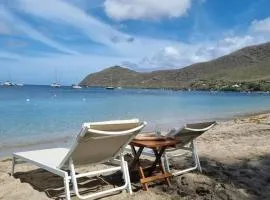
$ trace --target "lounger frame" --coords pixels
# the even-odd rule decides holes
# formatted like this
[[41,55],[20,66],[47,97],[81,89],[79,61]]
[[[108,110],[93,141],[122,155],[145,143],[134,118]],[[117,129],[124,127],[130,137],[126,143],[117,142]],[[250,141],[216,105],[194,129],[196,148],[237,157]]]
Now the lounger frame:
[[[41,163],[23,156],[23,154],[19,153],[13,153],[12,166],[11,174],[13,177],[15,169],[15,165],[21,163],[25,163],[25,162],[33,164],[41,168],[59,176],[63,178],[66,199],[71,200],[70,183],[72,183],[74,192],[79,199],[83,199],[96,198],[118,191],[125,190],[132,195],[132,190],[130,180],[128,165],[124,159],[123,152],[124,148],[141,130],[146,124],[146,122],[142,122],[136,127],[132,129],[123,131],[113,132],[103,131],[98,130],[88,129],[88,126],[92,123],[85,123],[78,137],[83,137],[86,129],[90,130],[93,133],[104,135],[116,136],[120,134],[122,136],[128,134],[135,133],[130,138],[124,145],[122,145],[114,156],[108,159],[101,161],[97,163],[110,163],[117,167],[112,167],[100,170],[91,171],[86,173],[76,174],[75,166],[73,162],[72,156],[72,152],[79,144],[77,139],[74,143],[71,148],[58,167],[55,167]],[[123,175],[124,185],[114,188],[94,193],[87,195],[80,195],[78,186],[77,179],[81,177],[92,177],[113,172],[116,171],[121,171]],[[119,156],[119,159],[116,159],[116,156]],[[100,123],[98,122],[96,123],[94,122],[95,125]],[[96,163],[88,163],[91,164],[98,164]],[[101,122],[101,124],[104,123],[106,122]]]
[[[187,125],[183,128],[187,131],[190,131],[194,133],[198,132],[199,133],[198,136],[194,137],[186,144],[184,145],[177,145],[176,148],[168,149],[164,152],[162,162],[163,160],[162,164],[163,164],[165,169],[169,172],[172,173],[173,176],[177,176],[194,170],[198,170],[201,174],[202,170],[195,142],[195,139],[200,135],[205,132],[212,128],[212,127],[216,125],[216,122],[206,122],[210,124],[210,125],[204,128],[199,129],[197,128],[191,128],[187,127]],[[176,170],[175,172],[171,172],[171,170],[169,164],[169,159],[170,159],[174,157],[178,157],[183,156],[183,153],[173,153],[179,150],[182,150],[191,152],[192,153],[192,157],[195,165],[189,168],[181,170]],[[181,138],[181,134],[179,134],[180,139]]]
[[[128,165],[126,161],[124,161],[124,158],[122,152],[120,155],[120,160],[114,159],[111,163],[115,165],[115,164],[119,164],[120,166],[108,168],[102,170],[98,170],[85,173],[77,174],[72,159],[69,160],[69,167],[70,173],[67,172],[67,171],[56,168],[53,168],[47,165],[44,165],[40,163],[30,160],[15,153],[16,154],[13,154],[11,175],[13,176],[14,174],[15,169],[15,165],[21,163],[25,163],[25,162],[33,164],[43,169],[59,176],[63,178],[66,199],[69,200],[71,199],[70,187],[70,183],[72,183],[74,192],[79,199],[97,198],[105,195],[111,193],[118,191],[125,190],[130,194],[132,194],[132,190],[130,181]],[[114,172],[115,171],[122,171],[123,175],[124,183],[122,186],[95,193],[88,195],[81,195],[78,188],[77,179],[83,177],[92,177],[107,173]]]
[[[195,142],[196,141],[192,140],[189,145],[189,146],[180,147],[172,150],[168,150],[164,153],[162,161],[163,161],[164,168],[174,176],[178,176],[178,175],[192,171],[197,169],[201,174],[202,171],[198,154],[196,149]],[[178,170],[174,172],[171,172],[171,170],[169,164],[169,159],[176,157],[184,156],[183,155],[183,153],[174,154],[170,155],[167,153],[170,151],[174,151],[179,150],[179,149],[191,152],[192,154],[192,158],[195,164],[195,165],[189,168],[182,170]]]

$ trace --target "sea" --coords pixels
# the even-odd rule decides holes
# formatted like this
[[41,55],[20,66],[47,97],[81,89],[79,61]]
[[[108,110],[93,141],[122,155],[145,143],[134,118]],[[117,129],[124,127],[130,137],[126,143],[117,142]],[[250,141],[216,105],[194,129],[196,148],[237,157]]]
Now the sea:
[[88,122],[138,118],[148,123],[144,131],[167,131],[172,128],[177,128],[182,126],[187,123],[215,120],[222,120],[250,113],[264,112],[270,110],[270,93],[211,92],[209,91],[180,91],[149,89],[121,89],[107,90],[103,88],[89,88],[75,89],[68,87],[53,88],[49,86],[36,86],[26,85],[22,87],[0,87],[0,156],[5,156],[10,154],[15,151],[21,151],[43,147],[48,148],[64,145],[68,146],[79,131],[84,122]]

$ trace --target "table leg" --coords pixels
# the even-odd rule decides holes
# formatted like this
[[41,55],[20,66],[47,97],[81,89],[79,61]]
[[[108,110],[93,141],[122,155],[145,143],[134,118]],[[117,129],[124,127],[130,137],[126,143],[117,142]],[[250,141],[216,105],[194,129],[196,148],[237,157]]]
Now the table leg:
[[[144,179],[145,177],[145,175],[142,167],[140,163],[139,158],[140,157],[142,152],[144,148],[145,147],[139,147],[139,151],[138,149],[137,153],[135,147],[131,145],[131,147],[134,158],[130,166],[131,170],[133,168],[137,165],[138,165],[138,170],[140,178],[140,179]],[[149,190],[148,188],[148,184],[146,183],[142,183],[143,189],[144,190],[148,191]]]
[[131,145],[131,147],[134,158],[132,162],[129,167],[131,168],[129,169],[135,168],[135,167],[139,160],[139,158],[144,148],[142,147],[141,146],[137,152],[136,153],[135,147]]
[[[159,163],[160,169],[163,175],[164,174],[165,174],[166,171],[165,170],[161,160],[159,160]],[[171,184],[169,178],[170,177],[165,177],[165,180],[169,187],[170,185],[171,187]]]
[[[145,177],[144,171],[142,167],[139,159],[141,155],[144,148],[145,147],[139,147],[139,148],[138,152],[132,144],[131,147],[134,158],[130,166],[132,168],[136,167],[138,170],[140,178],[140,181],[144,190],[148,191],[149,190],[148,185],[149,182],[152,182],[158,180],[165,180],[168,185],[171,186],[170,182],[169,177],[171,177],[171,174],[166,172],[163,165],[161,160],[162,156],[165,151],[166,147],[157,148],[151,148],[153,151],[156,157],[154,161],[149,169],[149,173],[147,177]],[[151,176],[154,171],[157,167],[157,164],[159,164],[159,166],[161,173],[154,176]]]
[[[143,169],[141,165],[140,166],[140,162],[138,166],[139,172],[141,179],[145,179],[145,177]],[[142,183],[143,189],[143,190],[148,191],[149,190],[148,187],[148,183]]]
[[161,157],[165,150],[165,148],[161,148],[159,152],[158,151],[157,149],[152,149],[154,153],[156,158],[155,159],[155,160],[150,168],[149,172],[149,176],[150,175],[155,171],[156,167],[157,164],[161,162]]
[[[165,171],[166,172],[162,164],[161,158],[166,148],[161,148],[159,152],[158,151],[157,149],[153,149],[154,153],[156,157],[156,158],[151,168],[151,169],[150,173],[154,173],[152,172],[156,169],[156,165],[159,164],[160,169],[163,175],[165,175]],[[168,177],[165,177],[165,180],[168,185],[171,186],[170,181]]]

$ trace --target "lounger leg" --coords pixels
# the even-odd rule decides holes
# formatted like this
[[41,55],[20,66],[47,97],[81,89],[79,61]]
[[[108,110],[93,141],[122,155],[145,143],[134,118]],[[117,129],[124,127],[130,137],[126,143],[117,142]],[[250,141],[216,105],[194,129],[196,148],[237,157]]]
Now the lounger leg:
[[15,167],[16,161],[15,155],[14,157],[13,155],[12,161],[12,165],[11,176],[15,175],[14,174]]
[[126,185],[126,189],[128,193],[129,192],[131,195],[132,193],[132,192],[130,180],[129,171],[127,166],[127,162],[124,159],[124,158],[123,154],[120,154],[121,167],[123,175],[123,178]]
[[74,191],[76,195],[80,198],[79,190],[78,188],[76,176],[74,165],[72,159],[69,160],[69,165],[70,169],[72,182]]
[[[197,169],[200,171],[200,168],[201,170],[199,163],[200,165],[198,158],[196,150],[194,143],[194,141],[191,141],[190,146],[186,148],[182,148],[185,150],[191,151],[193,160],[195,165],[195,166],[182,170],[178,170],[178,171],[171,173],[175,176],[180,175],[187,172]],[[174,157],[181,156],[181,154],[177,155],[172,156]]]
[[166,170],[166,171],[170,173],[170,169],[169,164],[168,157],[166,153],[166,151],[163,155],[162,159],[162,163]]
[[127,190],[128,193],[131,194],[133,193],[131,184],[129,171],[128,166],[128,164],[125,160],[125,168],[126,170],[125,171],[128,183]]
[[194,158],[199,172],[202,173],[202,171],[199,158],[196,147],[193,141],[192,142],[192,146]]
[[68,177],[68,174],[66,173],[64,178],[64,182],[65,192],[66,198],[67,200],[71,200],[71,198],[70,195],[71,197],[70,192],[69,183],[70,181]]
[[199,158],[198,153],[197,155],[197,159],[198,169],[201,174],[202,172],[202,170]]

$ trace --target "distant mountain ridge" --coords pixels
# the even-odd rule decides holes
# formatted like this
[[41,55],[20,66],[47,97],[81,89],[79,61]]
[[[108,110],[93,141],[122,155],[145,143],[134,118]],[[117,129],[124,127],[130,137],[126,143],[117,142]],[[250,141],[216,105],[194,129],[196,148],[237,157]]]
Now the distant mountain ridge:
[[136,88],[163,88],[180,89],[192,87],[195,83],[203,81],[233,82],[254,82],[263,80],[267,81],[270,80],[270,42],[262,44],[246,47],[232,53],[207,62],[193,64],[189,66],[180,69],[166,70],[162,70],[142,73],[131,70],[130,69],[118,66],[111,67],[99,72],[91,74],[84,78],[80,85],[105,87],[111,85],[116,86]]

